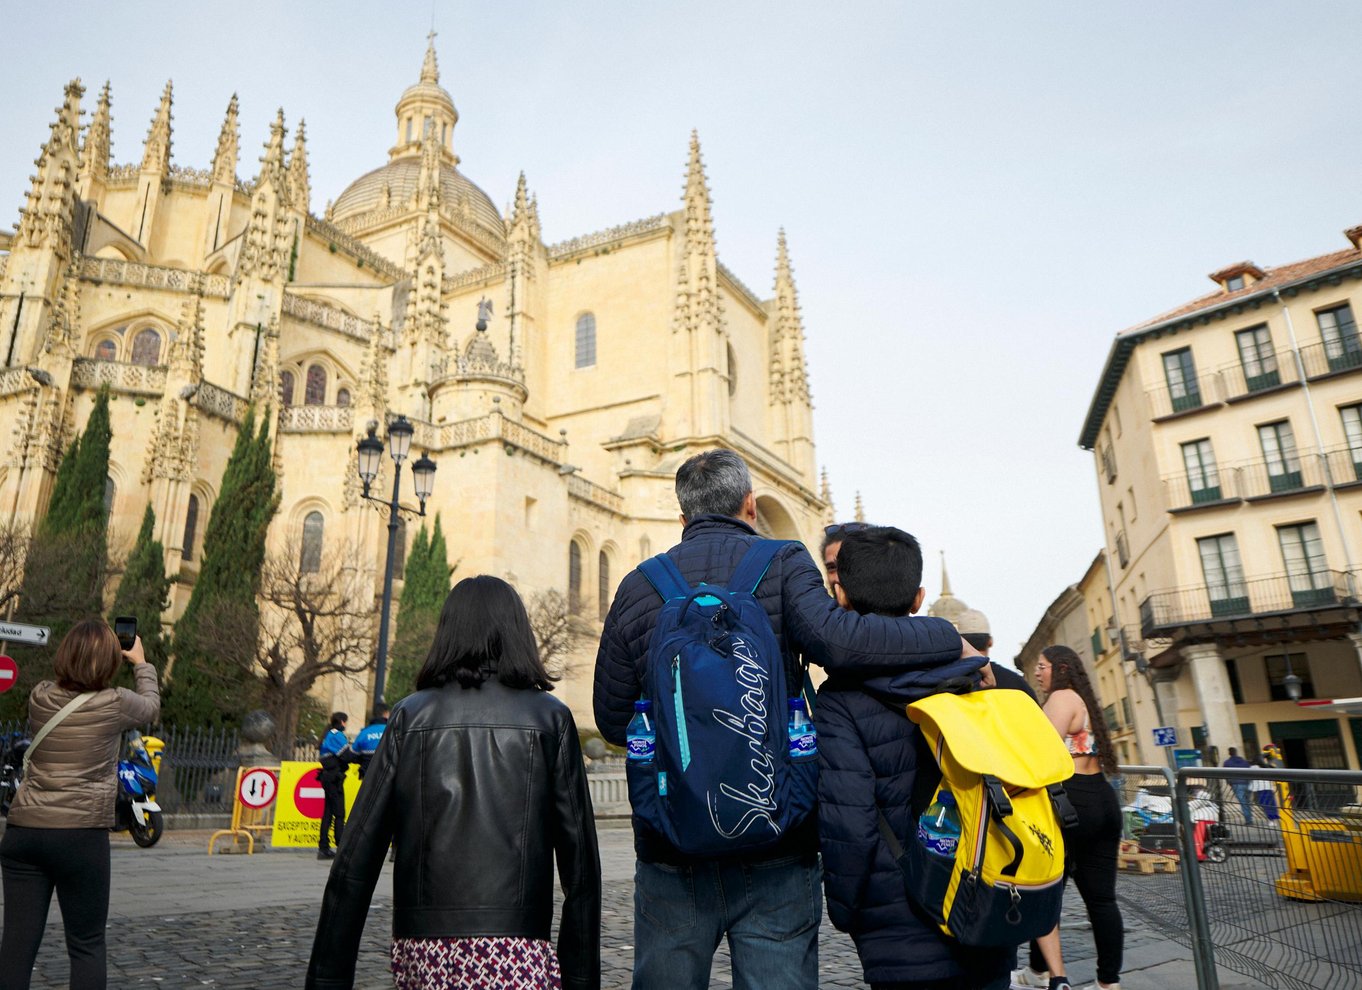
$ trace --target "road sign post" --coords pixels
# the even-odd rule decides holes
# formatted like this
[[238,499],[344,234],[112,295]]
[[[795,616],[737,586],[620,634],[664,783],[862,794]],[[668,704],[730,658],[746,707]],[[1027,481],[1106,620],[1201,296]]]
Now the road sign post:
[[50,627],[5,621],[0,623],[0,640],[22,644],[42,646],[49,642],[51,635]]

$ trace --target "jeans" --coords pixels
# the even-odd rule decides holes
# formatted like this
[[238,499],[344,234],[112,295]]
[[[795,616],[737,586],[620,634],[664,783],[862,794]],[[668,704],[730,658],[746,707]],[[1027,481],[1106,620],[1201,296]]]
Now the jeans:
[[1231,786],[1234,794],[1240,805],[1244,818],[1245,824],[1253,824],[1252,806],[1249,795],[1249,786],[1247,781],[1232,781]]
[[713,954],[726,934],[730,950],[734,990],[816,990],[818,983],[818,930],[822,915],[821,869],[813,856],[793,856],[761,862],[711,861],[682,866],[637,862],[635,878],[635,953],[633,990],[708,990]]
[[110,890],[109,834],[107,829],[39,829],[9,825],[0,844],[0,868],[3,872],[4,909],[3,938],[0,942],[0,990],[28,990],[36,956],[42,940],[54,887],[61,910],[70,965],[71,990],[104,990],[107,984],[106,959],[106,927]]
[[[1076,774],[1064,782],[1064,788],[1078,816],[1078,826],[1065,832],[1066,866],[1085,904],[1092,928],[1097,954],[1097,978],[1100,983],[1118,983],[1123,959],[1124,932],[1122,916],[1115,896],[1118,851],[1122,830],[1122,817],[1116,794],[1100,774]],[[1043,971],[1047,968],[1036,944],[1031,942],[1030,965],[1033,970]]]

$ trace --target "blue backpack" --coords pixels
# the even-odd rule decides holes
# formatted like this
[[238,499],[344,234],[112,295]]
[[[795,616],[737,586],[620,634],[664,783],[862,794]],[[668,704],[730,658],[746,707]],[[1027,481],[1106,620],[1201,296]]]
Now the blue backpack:
[[684,854],[698,856],[724,855],[773,844],[810,814],[816,801],[817,756],[790,759],[788,735],[788,699],[792,697],[781,649],[766,612],[753,595],[784,542],[761,539],[747,551],[726,587],[704,583],[692,589],[666,553],[643,562],[639,568],[664,600],[652,637],[643,679],[644,697],[652,701],[656,737],[653,763],[627,765],[630,798],[635,816]]

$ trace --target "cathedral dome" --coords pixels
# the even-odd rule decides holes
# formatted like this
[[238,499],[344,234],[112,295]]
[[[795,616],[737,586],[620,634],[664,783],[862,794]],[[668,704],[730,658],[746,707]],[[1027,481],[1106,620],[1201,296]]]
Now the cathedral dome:
[[[422,160],[417,156],[408,156],[393,160],[352,182],[334,202],[333,218],[336,222],[388,206],[401,206],[412,201],[418,188]],[[441,203],[458,211],[466,200],[471,215],[479,224],[501,237],[505,236],[504,221],[489,196],[447,161],[441,161]]]

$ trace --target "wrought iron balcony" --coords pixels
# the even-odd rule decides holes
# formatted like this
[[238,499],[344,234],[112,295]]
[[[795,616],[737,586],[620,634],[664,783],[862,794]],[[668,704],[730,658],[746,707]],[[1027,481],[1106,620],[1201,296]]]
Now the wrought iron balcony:
[[1141,633],[1145,639],[1154,638],[1180,627],[1237,619],[1270,616],[1337,608],[1356,608],[1359,603],[1347,572],[1322,571],[1290,576],[1284,574],[1211,586],[1205,584],[1151,593],[1140,605]]
[[1302,347],[1300,352],[1307,379],[1313,379],[1329,375],[1362,370],[1362,338],[1354,334],[1345,336],[1336,342],[1329,344],[1322,341]]
[[1209,478],[1206,472],[1198,475],[1182,474],[1163,478],[1166,505],[1169,511],[1176,512],[1196,508],[1237,503],[1240,498],[1238,471],[1232,467],[1225,467],[1212,472]]
[[1150,389],[1148,393],[1153,418],[1158,419],[1168,416],[1220,405],[1223,397],[1219,372],[1209,372],[1198,376],[1175,393],[1167,386]]
[[1355,448],[1348,446],[1329,449],[1325,454],[1328,464],[1331,483],[1338,486],[1362,482],[1362,448]]
[[1296,384],[1299,379],[1294,355],[1289,349],[1275,353],[1260,363],[1254,374],[1250,374],[1240,361],[1223,367],[1219,370],[1222,394],[1225,400],[1232,402],[1285,385]]
[[1304,492],[1324,487],[1325,481],[1322,456],[1313,451],[1302,450],[1297,452],[1295,463],[1285,462],[1271,464],[1265,460],[1249,462],[1238,465],[1235,469],[1238,475],[1239,493],[1243,498],[1253,499]]

